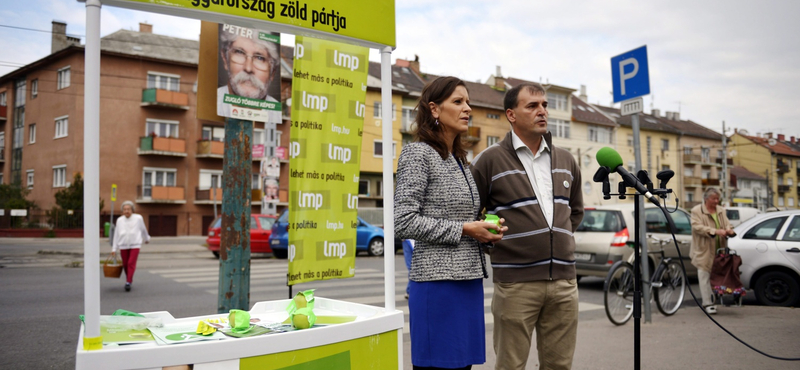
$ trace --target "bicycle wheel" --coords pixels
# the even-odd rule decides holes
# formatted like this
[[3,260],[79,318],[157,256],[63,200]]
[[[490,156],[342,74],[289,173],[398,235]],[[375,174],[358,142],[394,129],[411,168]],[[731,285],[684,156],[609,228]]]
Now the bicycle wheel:
[[663,315],[668,316],[673,315],[680,307],[685,297],[686,283],[686,278],[683,269],[678,261],[672,260],[665,264],[661,263],[652,280],[658,284],[654,284],[654,297],[658,309]]
[[604,301],[605,311],[610,321],[616,325],[623,325],[630,319],[633,313],[634,283],[634,272],[632,266],[626,262],[619,262],[610,269],[604,285]]

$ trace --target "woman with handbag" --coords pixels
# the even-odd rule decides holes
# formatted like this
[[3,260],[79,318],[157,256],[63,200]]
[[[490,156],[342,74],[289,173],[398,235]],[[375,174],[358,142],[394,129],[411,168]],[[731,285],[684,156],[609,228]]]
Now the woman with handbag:
[[690,252],[691,263],[698,269],[698,277],[703,307],[708,314],[716,314],[716,307],[713,302],[710,278],[716,250],[727,247],[727,237],[736,235],[723,207],[718,205],[720,201],[720,192],[715,188],[709,188],[704,192],[703,203],[695,206],[691,211],[692,241]]
[[116,253],[119,249],[126,277],[125,291],[130,291],[140,249],[143,242],[146,244],[150,242],[150,236],[146,228],[141,215],[133,213],[135,209],[134,204],[130,201],[126,201],[122,203],[122,210],[123,216],[117,219],[114,234],[112,246],[112,251],[114,259],[116,259]]

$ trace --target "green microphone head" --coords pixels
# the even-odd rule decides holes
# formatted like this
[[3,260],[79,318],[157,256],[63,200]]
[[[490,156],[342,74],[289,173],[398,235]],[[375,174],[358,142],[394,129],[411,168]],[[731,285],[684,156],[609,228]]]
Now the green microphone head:
[[615,169],[624,163],[619,153],[615,150],[609,147],[603,147],[597,151],[596,156],[597,161],[599,165],[607,167],[613,171]]

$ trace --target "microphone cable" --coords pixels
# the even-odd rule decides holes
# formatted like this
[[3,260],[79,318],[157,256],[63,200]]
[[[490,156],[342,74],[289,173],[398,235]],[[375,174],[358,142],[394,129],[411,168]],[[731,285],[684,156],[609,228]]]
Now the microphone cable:
[[[764,356],[774,359],[784,361],[800,361],[800,358],[790,358],[771,355],[760,350],[749,344],[738,337],[731,332],[714,319],[711,315],[704,310],[701,303],[698,300],[687,281],[686,285],[694,301],[704,314],[715,324],[726,333],[737,341],[754,351]],[[665,203],[664,207],[660,206],[658,207],[666,217],[668,221],[673,241],[677,251],[682,271],[683,269],[684,278],[688,280],[688,275],[685,268],[684,261],[677,243],[677,239],[674,231],[675,229],[674,223],[665,209],[666,205]]]

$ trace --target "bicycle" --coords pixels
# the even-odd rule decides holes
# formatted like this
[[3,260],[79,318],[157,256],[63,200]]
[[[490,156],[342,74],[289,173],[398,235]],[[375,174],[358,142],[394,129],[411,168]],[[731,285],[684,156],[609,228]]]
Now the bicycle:
[[[661,261],[652,275],[650,281],[641,280],[644,285],[651,289],[652,295],[658,309],[664,316],[670,316],[676,313],[680,307],[685,296],[686,286],[686,277],[679,261],[666,258],[663,250],[648,252],[648,254],[661,254]],[[633,253],[627,261],[618,261],[610,269],[604,284],[604,304],[606,314],[610,321],[616,325],[624,325],[633,315],[634,282]],[[633,246],[632,242],[628,242],[629,247]]]

